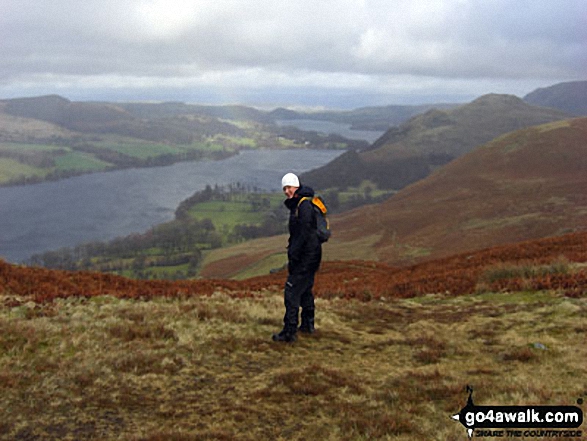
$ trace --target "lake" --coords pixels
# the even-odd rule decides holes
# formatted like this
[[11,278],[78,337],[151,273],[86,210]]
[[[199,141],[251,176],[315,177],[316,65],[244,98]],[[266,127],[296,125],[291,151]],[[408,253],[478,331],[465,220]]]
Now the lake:
[[303,119],[298,119],[296,120],[279,120],[275,122],[281,126],[293,126],[301,130],[310,131],[314,131],[326,134],[337,134],[347,138],[348,139],[368,141],[371,144],[377,140],[385,131],[352,130],[351,125],[327,121]]
[[129,169],[85,175],[54,182],[49,182],[26,186],[0,187],[0,256],[9,262],[21,262],[34,254],[63,247],[69,247],[90,241],[107,240],[137,232],[144,232],[154,225],[171,220],[179,203],[207,185],[226,185],[239,182],[270,191],[280,191],[281,177],[288,172],[300,173],[324,165],[340,155],[343,151],[327,150],[251,150],[221,161],[184,162],[164,167]]

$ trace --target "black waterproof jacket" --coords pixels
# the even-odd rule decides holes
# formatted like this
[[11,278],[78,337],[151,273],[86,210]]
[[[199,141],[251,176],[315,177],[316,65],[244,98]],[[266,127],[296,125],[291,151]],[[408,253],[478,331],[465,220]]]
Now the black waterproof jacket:
[[302,185],[291,199],[287,199],[284,203],[290,211],[289,226],[288,261],[288,269],[290,274],[300,274],[315,273],[319,268],[321,260],[322,254],[321,244],[317,235],[317,223],[316,214],[310,200],[303,200],[300,204],[300,200],[304,197],[313,197],[314,193],[313,189]]

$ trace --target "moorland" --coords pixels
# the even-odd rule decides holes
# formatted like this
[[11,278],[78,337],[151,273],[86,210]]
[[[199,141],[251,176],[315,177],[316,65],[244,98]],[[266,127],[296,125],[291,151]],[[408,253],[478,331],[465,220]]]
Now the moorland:
[[317,332],[290,345],[271,342],[269,335],[281,326],[283,273],[247,280],[141,281],[95,272],[70,272],[0,264],[0,389],[2,439],[201,440],[307,439],[336,440],[466,440],[465,429],[450,418],[466,404],[466,386],[474,387],[476,403],[490,405],[576,405],[586,394],[585,352],[587,272],[587,234],[574,234],[488,249],[404,268],[366,262],[326,263],[317,280]]

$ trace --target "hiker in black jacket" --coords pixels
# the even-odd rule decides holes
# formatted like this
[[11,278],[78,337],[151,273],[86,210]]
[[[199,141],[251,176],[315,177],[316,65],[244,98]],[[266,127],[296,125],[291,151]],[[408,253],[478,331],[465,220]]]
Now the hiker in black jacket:
[[288,261],[288,276],[284,291],[284,298],[285,310],[283,331],[272,336],[274,341],[292,342],[296,340],[296,334],[298,330],[298,314],[300,306],[302,307],[300,332],[314,333],[314,297],[312,292],[315,274],[318,270],[320,265],[322,252],[321,245],[317,235],[317,222],[311,199],[315,195],[312,188],[301,185],[297,176],[292,173],[287,173],[282,180],[282,188],[287,198],[284,203],[290,211],[289,224]]

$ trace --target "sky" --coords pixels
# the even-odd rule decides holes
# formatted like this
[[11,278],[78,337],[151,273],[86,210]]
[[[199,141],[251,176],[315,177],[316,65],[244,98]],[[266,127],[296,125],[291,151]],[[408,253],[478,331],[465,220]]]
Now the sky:
[[587,80],[587,0],[135,0],[0,0],[0,99],[55,94],[77,101],[98,100],[121,101],[177,101],[206,104],[244,104],[262,107],[306,107],[347,109],[371,105],[416,104],[439,102],[466,102],[488,93],[505,93],[522,97],[537,88],[568,81]]

